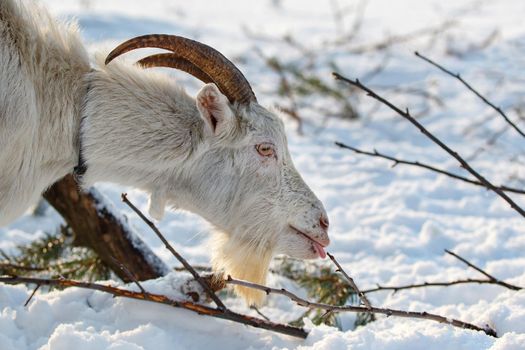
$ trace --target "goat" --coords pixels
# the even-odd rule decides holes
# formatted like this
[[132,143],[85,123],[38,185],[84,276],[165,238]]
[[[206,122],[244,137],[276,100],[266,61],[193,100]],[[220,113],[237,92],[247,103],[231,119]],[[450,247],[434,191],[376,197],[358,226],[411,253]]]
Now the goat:
[[[128,40],[112,51],[106,58],[98,54],[92,68],[75,26],[55,22],[45,10],[33,6],[31,10],[15,0],[1,0],[0,5],[0,204],[0,225],[6,224],[23,213],[54,182],[76,169],[80,185],[85,188],[101,180],[137,187],[150,193],[149,214],[160,221],[166,206],[191,211],[201,216],[214,226],[212,264],[215,270],[258,283],[264,284],[271,258],[277,253],[303,259],[325,258],[324,248],[329,244],[327,214],[322,204],[305,183],[294,166],[289,152],[283,123],[275,113],[260,106],[248,82],[239,70],[218,51],[199,42],[173,35],[147,35]],[[150,67],[171,67],[187,72],[205,83],[194,99],[168,77],[146,71]],[[167,52],[148,56],[132,66],[114,58],[139,48],[159,48]],[[250,303],[261,303],[262,293],[240,287],[236,291]]]

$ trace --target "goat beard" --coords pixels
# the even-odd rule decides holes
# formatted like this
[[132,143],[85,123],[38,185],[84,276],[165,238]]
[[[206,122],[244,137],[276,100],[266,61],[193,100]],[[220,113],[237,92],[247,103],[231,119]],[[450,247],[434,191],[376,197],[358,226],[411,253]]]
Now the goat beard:
[[[273,250],[270,242],[262,240],[246,240],[240,239],[219,231],[215,233],[212,241],[213,249],[212,264],[214,271],[223,273],[225,277],[229,275],[233,278],[248,281],[255,283],[265,285],[270,263],[273,256]],[[235,293],[243,298],[248,305],[260,306],[264,303],[266,294],[263,292],[250,288],[239,286],[234,286]]]

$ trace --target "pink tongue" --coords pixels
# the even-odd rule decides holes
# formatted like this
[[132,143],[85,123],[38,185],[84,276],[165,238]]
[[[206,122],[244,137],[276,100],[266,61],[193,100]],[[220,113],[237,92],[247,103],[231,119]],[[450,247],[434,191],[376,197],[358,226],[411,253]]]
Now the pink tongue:
[[326,253],[323,247],[319,243],[315,242],[313,242],[313,244],[319,256],[323,259],[326,257]]

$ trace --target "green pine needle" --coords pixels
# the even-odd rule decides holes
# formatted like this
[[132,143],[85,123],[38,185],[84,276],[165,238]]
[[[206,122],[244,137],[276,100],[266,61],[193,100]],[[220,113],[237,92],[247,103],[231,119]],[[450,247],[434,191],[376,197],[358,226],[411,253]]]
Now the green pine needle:
[[[341,277],[341,275],[333,270],[328,266],[322,266],[314,264],[302,264],[295,260],[284,258],[274,272],[283,276],[295,282],[307,291],[308,297],[318,302],[337,306],[341,306],[351,304],[358,305],[359,299],[357,295],[347,281]],[[325,310],[309,309],[300,317],[289,324],[297,326],[304,326],[303,318],[307,317],[311,319],[313,323],[317,325],[324,324],[336,327],[341,329],[341,324],[336,312],[326,312]],[[358,313],[354,326],[356,327],[364,325],[375,320],[374,315],[369,313]]]
[[105,266],[95,253],[90,249],[82,247],[74,247],[72,244],[72,237],[67,228],[61,228],[60,232],[53,234],[46,233],[44,236],[26,245],[17,246],[17,252],[10,254],[4,251],[0,250],[0,275],[26,276],[56,278],[62,278],[89,281],[110,279],[111,273],[109,268]]

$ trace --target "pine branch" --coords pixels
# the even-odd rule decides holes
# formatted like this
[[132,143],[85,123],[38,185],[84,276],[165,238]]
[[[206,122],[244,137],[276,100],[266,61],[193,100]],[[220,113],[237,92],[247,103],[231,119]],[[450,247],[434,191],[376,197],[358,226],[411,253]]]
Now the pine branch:
[[416,51],[414,54],[425,61],[436,67],[445,73],[455,78],[461,82],[465,87],[473,93],[479,98],[486,104],[496,111],[501,117],[503,117],[506,122],[513,127],[515,131],[519,133],[523,137],[525,137],[525,133],[515,124],[511,121],[501,108],[496,106],[485,97],[468,83],[463,79],[459,73],[454,73],[439,64],[428,58]]
[[[336,146],[354,151],[355,153],[386,159],[394,162],[393,167],[399,164],[414,166],[423,168],[445,175],[449,177],[469,183],[474,185],[483,187],[487,188],[487,186],[481,182],[464,177],[432,166],[418,161],[409,161],[400,159],[380,153],[375,148],[373,152],[365,151],[345,144],[340,142],[335,142]],[[495,186],[502,191],[515,193],[520,194],[525,194],[525,190],[510,187],[503,185],[499,186]]]
[[9,263],[5,262],[7,263],[0,263],[0,271],[4,270],[17,270],[34,272],[35,271],[43,271],[47,270],[46,268],[30,266],[26,266],[22,264],[15,264]]
[[121,297],[140,300],[168,305],[173,307],[185,309],[201,315],[224,319],[258,328],[264,329],[300,338],[306,338],[308,334],[304,329],[276,323],[270,322],[263,319],[237,313],[227,309],[214,308],[186,301],[178,301],[159,294],[137,292],[95,283],[90,283],[64,279],[53,279],[22,277],[0,277],[0,283],[11,284],[33,284],[45,286],[52,286],[65,288],[72,287],[94,290],[111,294],[117,297]]
[[376,93],[372,90],[361,83],[358,79],[352,80],[342,76],[335,72],[333,74],[335,79],[343,81],[364,91],[371,97],[387,106],[416,127],[428,138],[444,150],[455,159],[459,162],[461,166],[488,188],[494,192],[504,200],[517,212],[523,217],[525,218],[525,211],[504,192],[493,184],[469,165],[469,163],[460,156],[457,152],[453,150],[442,141],[430,132],[410,114],[409,110],[404,111]]
[[[359,302],[359,298],[355,291],[343,277],[328,266],[313,264],[307,264],[313,267],[312,272],[307,269],[302,261],[300,262],[292,258],[281,258],[281,263],[278,269],[271,269],[272,273],[276,273],[293,281],[306,290],[308,297],[320,303],[340,306]],[[290,323],[294,325],[302,325],[304,316],[310,318],[313,323],[317,325],[324,324],[337,327],[340,327],[336,313],[315,309],[308,309],[299,317]],[[369,313],[358,313],[355,322],[355,326],[364,325],[375,320],[374,315]]]
[[18,253],[10,255],[0,250],[0,254],[4,259],[0,264],[0,274],[21,276],[30,274],[34,275],[57,276],[73,279],[85,278],[92,280],[108,279],[110,274],[110,270],[94,252],[87,248],[81,247],[72,247],[70,238],[67,234],[67,229],[62,228],[60,234],[56,235],[47,234],[26,245],[17,246]]

